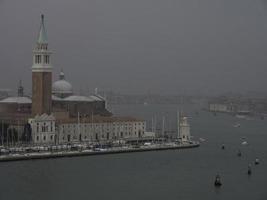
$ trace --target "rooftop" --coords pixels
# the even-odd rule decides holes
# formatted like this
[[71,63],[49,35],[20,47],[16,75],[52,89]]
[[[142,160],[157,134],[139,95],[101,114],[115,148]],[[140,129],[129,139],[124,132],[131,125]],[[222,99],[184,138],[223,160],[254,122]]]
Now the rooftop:
[[[144,120],[135,118],[133,117],[118,117],[112,116],[112,117],[94,116],[80,116],[80,122],[81,124],[86,123],[110,123],[127,122],[144,122]],[[69,119],[64,119],[58,120],[58,123],[63,124],[77,123],[78,119],[76,118],[67,118]]]
[[28,97],[8,97],[0,101],[0,103],[9,103],[24,104],[31,104],[32,102],[32,100]]

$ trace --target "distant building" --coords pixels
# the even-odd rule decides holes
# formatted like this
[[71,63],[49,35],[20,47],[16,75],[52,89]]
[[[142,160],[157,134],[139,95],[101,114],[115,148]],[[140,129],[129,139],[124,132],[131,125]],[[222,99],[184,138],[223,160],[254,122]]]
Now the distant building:
[[212,112],[234,112],[235,110],[234,106],[232,104],[216,103],[210,103],[209,106],[209,110]]
[[31,126],[32,142],[35,144],[54,144],[57,142],[56,139],[56,120],[54,116],[52,115],[43,114],[41,115],[36,115],[34,118],[30,119],[29,118],[29,123]]
[[1,100],[9,96],[8,93],[9,95],[10,90],[6,89],[0,89],[0,100]]
[[117,140],[124,139],[140,138],[144,137],[145,130],[146,128],[146,124],[143,120],[139,120],[134,118],[122,117],[98,117],[94,119],[92,118],[81,118],[79,124],[77,121],[69,120],[58,123],[58,139],[59,143],[82,142],[96,142]]
[[13,115],[20,113],[31,114],[31,107],[32,101],[30,97],[24,96],[24,90],[20,80],[18,88],[17,95],[16,97],[7,97],[1,100],[0,103],[0,115],[1,113],[6,114],[4,113],[15,114]]
[[248,114],[264,112],[264,105],[266,105],[266,99],[265,101],[261,99],[260,100],[256,99],[252,99],[243,97],[230,97],[222,96],[224,97],[219,97],[212,99],[209,103],[209,111],[214,112],[222,112],[234,114],[244,113]]
[[[59,79],[52,84],[52,70],[51,57],[52,53],[48,48],[48,41],[44,21],[44,17],[42,14],[40,28],[36,45],[33,51],[32,80],[32,97],[24,96],[24,89],[20,81],[18,88],[18,93],[16,97],[8,97],[0,100],[0,120],[1,124],[0,135],[0,141],[5,142],[10,142],[9,137],[16,138],[14,142],[21,142],[30,140],[35,144],[51,144],[75,142],[84,141],[88,142],[93,141],[106,141],[114,139],[132,138],[136,137],[138,138],[143,137],[146,126],[144,121],[132,118],[112,117],[112,113],[107,110],[106,105],[106,99],[97,94],[89,96],[83,96],[74,94],[72,86],[65,78],[65,75],[62,70],[59,75]],[[79,123],[77,119],[81,120]]]
[[26,118],[33,117],[38,114],[39,115],[44,113],[48,114],[53,113],[58,117],[77,117],[78,112],[82,115],[90,115],[111,116],[112,114],[106,108],[106,100],[99,95],[83,96],[74,94],[72,86],[69,82],[65,80],[65,75],[63,71],[60,72],[59,79],[52,84],[52,78],[51,51],[48,50],[48,42],[47,35],[44,23],[44,17],[42,14],[41,19],[41,23],[38,37],[35,49],[33,51],[32,81],[32,97],[25,96],[23,92],[23,87],[20,81],[18,88],[18,95],[15,97],[7,97],[0,100],[0,120],[2,115],[6,115],[7,114],[16,116],[21,113]]
[[61,71],[59,76],[59,80],[53,83],[52,88],[52,94],[53,92],[52,101],[52,106],[54,110],[54,111],[58,111],[63,110],[68,112],[71,118],[72,117],[77,117],[78,113],[83,116],[85,115],[88,116],[94,115],[107,116],[111,116],[112,114],[107,110],[106,105],[106,100],[102,97],[96,94],[95,95],[87,96],[75,95],[73,92],[72,86],[65,78],[65,74]]
[[29,119],[29,123],[31,127],[32,142],[35,144],[63,144],[85,142],[106,142],[116,140],[122,140],[142,138],[145,136],[146,123],[142,120],[126,117],[106,117],[86,118],[82,118],[78,121],[74,119],[66,119],[62,121],[56,121],[56,119],[53,115],[41,114],[43,115],[38,115],[31,119]]

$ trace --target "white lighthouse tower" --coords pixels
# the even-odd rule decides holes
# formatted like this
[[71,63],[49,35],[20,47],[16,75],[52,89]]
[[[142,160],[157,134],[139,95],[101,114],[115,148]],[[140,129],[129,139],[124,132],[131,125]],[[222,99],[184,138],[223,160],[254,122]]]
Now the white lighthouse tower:
[[188,121],[188,117],[182,116],[181,118],[180,116],[179,125],[179,137],[182,143],[187,143],[191,141],[190,129],[190,125]]

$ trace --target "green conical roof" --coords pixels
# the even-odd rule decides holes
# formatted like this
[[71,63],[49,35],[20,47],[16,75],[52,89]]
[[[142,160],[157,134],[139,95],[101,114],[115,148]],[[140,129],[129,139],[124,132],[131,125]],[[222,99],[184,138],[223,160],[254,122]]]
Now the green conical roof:
[[40,29],[38,37],[37,43],[42,44],[47,44],[48,42],[46,31],[44,23],[44,15],[41,15],[41,22]]

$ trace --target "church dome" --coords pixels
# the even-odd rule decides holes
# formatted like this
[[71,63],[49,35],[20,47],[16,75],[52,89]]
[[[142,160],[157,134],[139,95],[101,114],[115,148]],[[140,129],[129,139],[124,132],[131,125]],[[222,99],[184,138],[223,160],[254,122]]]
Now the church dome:
[[61,71],[59,76],[59,80],[53,83],[52,88],[52,93],[57,96],[62,97],[64,97],[72,95],[73,91],[72,85],[67,81],[65,80],[65,76],[63,72]]

